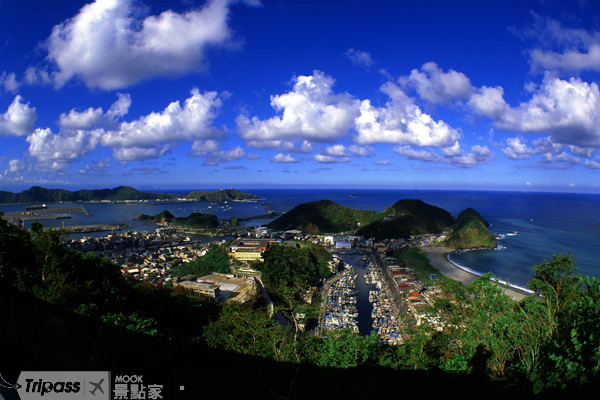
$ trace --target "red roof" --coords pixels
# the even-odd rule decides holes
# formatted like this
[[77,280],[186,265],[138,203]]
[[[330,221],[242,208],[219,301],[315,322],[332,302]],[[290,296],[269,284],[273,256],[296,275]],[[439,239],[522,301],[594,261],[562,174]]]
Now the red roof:
[[411,285],[404,283],[400,284],[399,283],[399,287],[408,287]]
[[401,271],[396,271],[391,273],[393,274],[391,275],[409,275],[409,273]]
[[411,295],[415,297],[420,297],[421,295],[417,292],[412,292]]

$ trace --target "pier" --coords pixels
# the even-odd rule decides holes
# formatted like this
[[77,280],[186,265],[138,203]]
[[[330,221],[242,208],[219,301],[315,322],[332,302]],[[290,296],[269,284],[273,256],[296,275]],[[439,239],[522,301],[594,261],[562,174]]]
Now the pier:
[[92,215],[87,208],[80,206],[70,206],[64,207],[48,208],[30,211],[10,212],[4,214],[4,218],[10,223],[21,225],[25,221],[51,219],[57,219],[58,215],[77,213],[82,213],[88,216]]

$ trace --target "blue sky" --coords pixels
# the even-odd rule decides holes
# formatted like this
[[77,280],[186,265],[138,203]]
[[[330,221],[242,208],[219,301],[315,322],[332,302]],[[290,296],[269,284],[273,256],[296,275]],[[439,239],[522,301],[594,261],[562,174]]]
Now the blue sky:
[[0,1],[0,190],[23,190],[33,185],[74,190],[128,185],[141,188],[302,187],[325,187],[516,190],[600,193],[600,31],[599,6],[593,1],[422,1],[212,0],[134,1],[130,0],[64,1]]

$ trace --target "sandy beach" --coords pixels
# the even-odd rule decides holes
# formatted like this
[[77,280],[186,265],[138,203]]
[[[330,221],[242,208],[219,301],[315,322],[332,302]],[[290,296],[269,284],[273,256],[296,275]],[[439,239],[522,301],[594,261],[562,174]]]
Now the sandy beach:
[[[478,276],[462,269],[449,262],[446,258],[446,254],[452,252],[453,250],[449,248],[441,246],[432,246],[430,247],[423,247],[422,249],[429,259],[432,266],[438,270],[443,275],[449,278],[462,282],[463,284],[467,284],[475,280]],[[524,298],[527,294],[509,287],[505,287],[505,292],[517,300]]]

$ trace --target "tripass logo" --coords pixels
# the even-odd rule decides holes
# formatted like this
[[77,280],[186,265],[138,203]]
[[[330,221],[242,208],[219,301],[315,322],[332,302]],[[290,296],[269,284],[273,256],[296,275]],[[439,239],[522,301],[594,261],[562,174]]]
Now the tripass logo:
[[20,387],[17,391],[22,400],[35,400],[39,399],[48,400],[63,400],[87,398],[101,400],[109,400],[109,373],[105,371],[23,371],[20,376],[19,381]]

